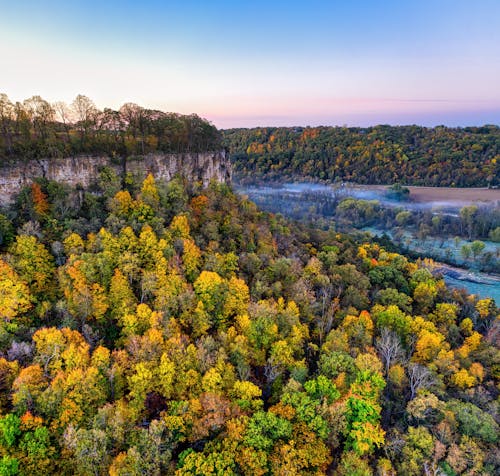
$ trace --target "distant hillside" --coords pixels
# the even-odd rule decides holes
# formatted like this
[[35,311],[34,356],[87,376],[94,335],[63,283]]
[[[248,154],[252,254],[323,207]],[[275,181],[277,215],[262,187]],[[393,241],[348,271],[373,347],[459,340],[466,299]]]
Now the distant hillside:
[[469,187],[474,186],[500,186],[500,128],[492,124],[480,127],[450,128],[442,126],[431,128],[416,126],[389,126],[384,125],[368,128],[316,127],[233,129],[223,131],[223,142],[231,154],[236,178],[243,180],[267,179],[282,180],[307,178],[331,181],[339,179],[368,184],[387,184],[397,182],[413,185]]

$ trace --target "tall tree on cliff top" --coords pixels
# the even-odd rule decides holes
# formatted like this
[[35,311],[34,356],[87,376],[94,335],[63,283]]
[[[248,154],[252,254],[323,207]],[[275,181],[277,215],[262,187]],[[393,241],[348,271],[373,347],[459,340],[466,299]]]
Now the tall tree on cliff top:
[[92,100],[83,95],[78,95],[72,103],[72,107],[76,115],[77,125],[80,135],[82,145],[88,137],[91,130],[95,122],[98,110]]

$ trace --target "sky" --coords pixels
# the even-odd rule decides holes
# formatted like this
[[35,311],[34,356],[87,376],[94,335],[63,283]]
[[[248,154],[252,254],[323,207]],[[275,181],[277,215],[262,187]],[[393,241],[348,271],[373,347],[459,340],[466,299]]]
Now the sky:
[[93,99],[97,106],[117,108],[125,102],[134,102],[146,107],[183,113],[197,113],[221,128],[262,126],[411,124],[463,126],[500,123],[500,0],[304,0],[300,1],[154,0],[131,1],[127,0],[0,0],[0,91],[17,101],[37,94],[50,101],[62,100],[70,103],[77,94],[84,94]]

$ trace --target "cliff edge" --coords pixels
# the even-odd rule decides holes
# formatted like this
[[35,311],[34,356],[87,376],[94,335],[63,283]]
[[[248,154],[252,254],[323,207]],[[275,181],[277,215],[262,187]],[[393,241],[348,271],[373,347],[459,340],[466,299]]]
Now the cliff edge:
[[81,185],[84,189],[97,179],[100,171],[105,167],[111,168],[122,178],[126,172],[143,179],[148,173],[152,173],[155,179],[169,181],[176,175],[184,177],[191,182],[202,182],[205,187],[213,180],[222,183],[230,183],[232,172],[229,157],[225,150],[210,152],[168,154],[162,153],[153,153],[143,156],[117,160],[104,156],[83,156],[30,160],[0,167],[0,204],[8,203],[24,186],[30,185],[35,178],[41,177],[74,186]]

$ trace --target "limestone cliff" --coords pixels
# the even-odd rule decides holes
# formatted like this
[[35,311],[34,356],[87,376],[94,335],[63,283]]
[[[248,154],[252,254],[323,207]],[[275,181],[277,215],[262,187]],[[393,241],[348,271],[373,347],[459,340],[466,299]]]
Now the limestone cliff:
[[231,165],[228,156],[224,150],[215,152],[171,154],[154,153],[138,158],[129,158],[123,161],[100,156],[82,156],[54,159],[42,159],[8,165],[0,167],[0,204],[8,201],[25,186],[30,184],[36,177],[42,177],[75,186],[80,185],[85,188],[95,181],[102,167],[110,167],[120,176],[129,172],[141,178],[145,177],[148,173],[152,173],[157,180],[170,180],[178,174],[193,182],[200,181],[205,187],[212,180],[228,184],[231,180]]

